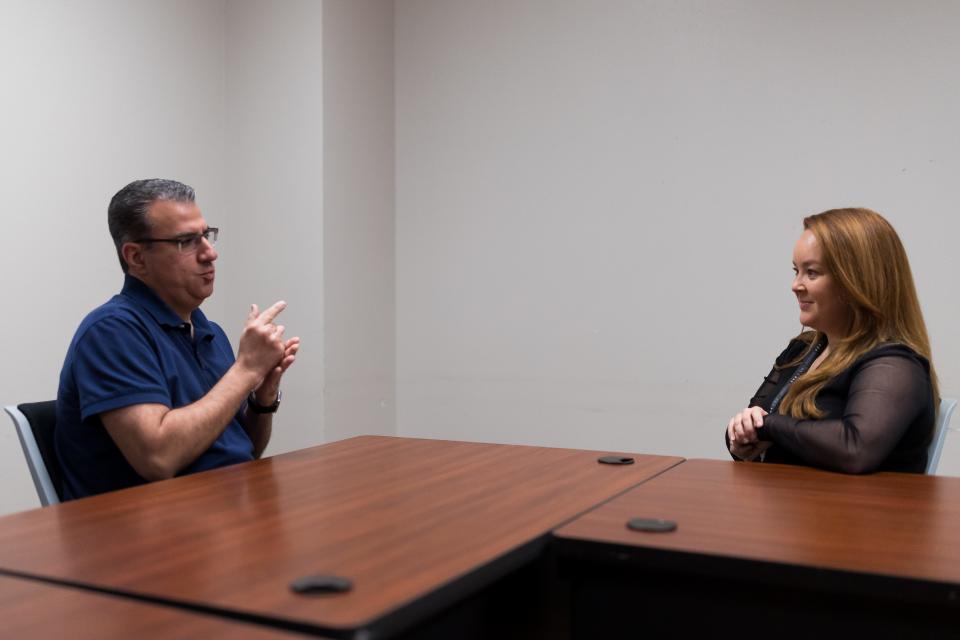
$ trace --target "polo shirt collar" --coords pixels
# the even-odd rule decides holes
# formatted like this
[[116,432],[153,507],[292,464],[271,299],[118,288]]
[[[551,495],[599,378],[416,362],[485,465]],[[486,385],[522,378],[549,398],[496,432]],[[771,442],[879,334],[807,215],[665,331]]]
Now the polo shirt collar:
[[[180,330],[185,324],[179,316],[145,283],[132,275],[126,274],[121,294],[131,299],[148,312],[159,325]],[[199,308],[192,312],[191,319],[194,329],[195,338],[208,340],[213,338],[213,332],[210,322]]]

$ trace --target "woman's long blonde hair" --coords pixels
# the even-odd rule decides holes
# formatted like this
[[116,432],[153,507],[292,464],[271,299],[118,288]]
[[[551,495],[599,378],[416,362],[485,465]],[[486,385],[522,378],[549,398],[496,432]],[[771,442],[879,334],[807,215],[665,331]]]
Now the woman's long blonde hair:
[[[803,375],[793,383],[780,406],[780,413],[798,418],[820,418],[825,414],[814,404],[817,394],[829,380],[849,367],[860,356],[882,343],[901,343],[928,360],[935,401],[939,398],[938,385],[933,366],[929,341],[906,252],[895,230],[880,214],[866,208],[846,208],[831,210],[804,218],[804,228],[813,233],[822,251],[823,267],[833,278],[849,310],[847,327],[843,339],[829,345],[830,353],[816,370]],[[803,336],[814,345],[821,335],[809,332]]]

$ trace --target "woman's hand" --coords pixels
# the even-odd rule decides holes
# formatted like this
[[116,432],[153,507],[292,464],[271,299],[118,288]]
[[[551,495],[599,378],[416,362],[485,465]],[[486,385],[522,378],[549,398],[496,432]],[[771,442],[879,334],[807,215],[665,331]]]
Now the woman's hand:
[[733,455],[743,460],[754,460],[772,444],[768,442],[759,442],[756,429],[763,427],[763,419],[768,413],[760,407],[754,406],[745,409],[734,416],[728,423],[727,434],[730,444],[730,450]]

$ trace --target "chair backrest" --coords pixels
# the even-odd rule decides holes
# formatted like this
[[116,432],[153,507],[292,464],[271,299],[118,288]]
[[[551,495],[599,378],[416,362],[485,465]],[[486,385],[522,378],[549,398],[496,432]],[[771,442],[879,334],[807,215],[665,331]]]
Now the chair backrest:
[[938,466],[949,425],[951,416],[957,405],[957,399],[941,398],[940,405],[934,431],[934,436],[929,446],[926,474],[931,475],[935,474]]
[[55,452],[53,437],[56,420],[56,401],[46,401],[4,407],[13,420],[42,506],[60,503],[62,497],[60,491],[62,475],[58,459]]

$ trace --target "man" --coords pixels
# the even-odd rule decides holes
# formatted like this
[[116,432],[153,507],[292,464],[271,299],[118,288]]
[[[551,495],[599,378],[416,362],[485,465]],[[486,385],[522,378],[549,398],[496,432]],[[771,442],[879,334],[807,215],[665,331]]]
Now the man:
[[214,291],[217,229],[208,226],[195,202],[193,188],[173,180],[134,181],[115,194],[108,208],[109,227],[125,277],[123,291],[85,317],[68,348],[58,388],[55,445],[63,470],[65,500],[254,459],[262,455],[271,435],[272,415],[280,404],[280,379],[296,358],[300,338],[283,339],[284,327],[273,322],[286,306],[281,300],[261,313],[254,304],[246,320],[236,358],[222,329],[207,319],[199,307]]

